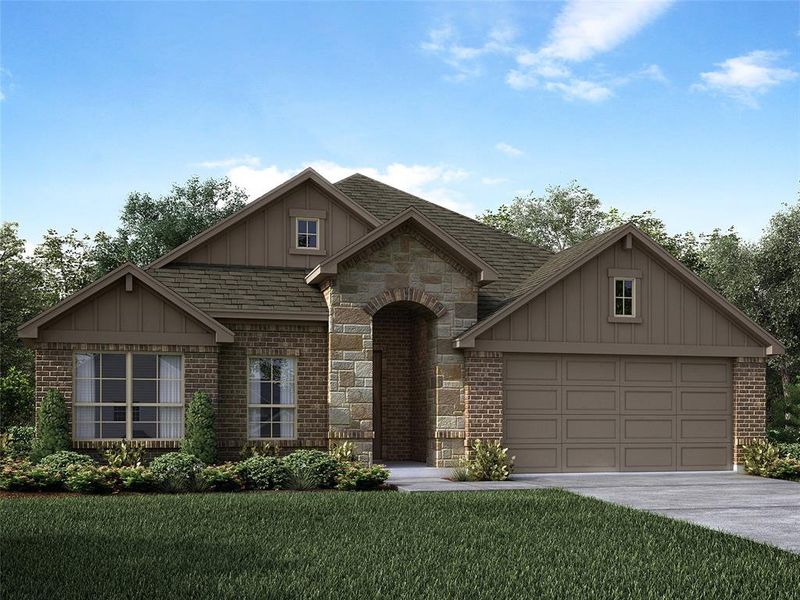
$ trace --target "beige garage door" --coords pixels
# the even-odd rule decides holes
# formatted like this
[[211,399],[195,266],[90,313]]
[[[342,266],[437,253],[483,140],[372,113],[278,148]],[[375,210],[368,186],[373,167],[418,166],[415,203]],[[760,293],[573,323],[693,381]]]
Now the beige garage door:
[[695,470],[724,470],[732,468],[732,403],[731,360],[725,359],[508,354],[505,359],[504,437],[520,472],[553,472]]

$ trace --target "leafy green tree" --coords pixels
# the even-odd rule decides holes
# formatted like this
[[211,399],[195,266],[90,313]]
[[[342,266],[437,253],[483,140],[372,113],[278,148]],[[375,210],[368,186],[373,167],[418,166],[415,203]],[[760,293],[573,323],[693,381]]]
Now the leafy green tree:
[[216,441],[214,419],[214,409],[208,394],[204,392],[196,392],[193,397],[187,409],[186,420],[186,431],[181,447],[182,453],[194,455],[206,464],[214,464],[216,456]]
[[0,378],[0,431],[4,431],[13,426],[33,425],[34,415],[35,391],[29,375],[21,371],[15,366],[11,366]]
[[38,246],[34,249],[34,263],[41,274],[44,287],[44,293],[49,305],[59,301],[92,282],[95,276],[94,244],[89,236],[79,236],[76,229],[72,229],[66,234],[59,234],[55,229],[49,229]]
[[71,438],[67,408],[64,396],[56,390],[50,388],[41,403],[37,427],[37,434],[32,453],[32,459],[36,462],[56,452],[71,450]]
[[101,275],[126,261],[131,261],[141,266],[145,266],[244,206],[247,199],[247,192],[234,186],[228,178],[201,180],[195,175],[183,185],[175,184],[167,195],[155,198],[146,193],[134,192],[128,196],[120,217],[121,224],[115,236],[100,234],[95,238],[96,246],[97,276]]
[[484,223],[500,229],[540,247],[557,252],[598,234],[607,222],[607,215],[601,208],[600,201],[586,188],[573,181],[565,186],[552,186],[545,188],[545,196],[537,196],[532,192],[526,196],[518,196],[508,205],[502,205],[495,211],[488,211],[477,218]]

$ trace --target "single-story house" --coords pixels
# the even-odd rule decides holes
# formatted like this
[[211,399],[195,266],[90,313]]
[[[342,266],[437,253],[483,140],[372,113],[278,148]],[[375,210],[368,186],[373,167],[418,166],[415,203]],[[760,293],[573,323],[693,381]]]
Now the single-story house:
[[37,400],[51,387],[64,393],[70,408],[75,449],[93,450],[131,439],[157,451],[177,447],[184,430],[184,410],[196,391],[208,391],[215,404],[220,455],[233,456],[246,444],[275,443],[287,449],[352,441],[366,461],[420,461],[435,466],[456,465],[474,440],[501,439],[515,457],[518,470],[532,472],[732,469],[739,445],[764,434],[765,422],[765,358],[784,351],[780,343],[633,225],[625,225],[555,254],[358,173],[333,184],[309,168],[144,268],[125,264],[20,327],[18,334],[35,348]]

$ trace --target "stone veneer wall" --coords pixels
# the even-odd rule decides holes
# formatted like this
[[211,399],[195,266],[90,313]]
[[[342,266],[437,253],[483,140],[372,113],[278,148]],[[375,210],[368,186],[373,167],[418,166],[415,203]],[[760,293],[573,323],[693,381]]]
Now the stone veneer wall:
[[331,438],[354,441],[362,460],[371,461],[373,431],[372,408],[372,354],[373,344],[372,315],[393,302],[413,302],[427,306],[436,317],[431,344],[431,382],[428,393],[434,431],[428,442],[427,463],[439,466],[454,465],[464,455],[464,433],[463,356],[452,347],[452,338],[476,323],[478,289],[476,277],[467,271],[412,226],[402,226],[339,266],[337,277],[322,288],[330,310],[329,331],[329,393]]
[[[183,357],[185,403],[187,407],[196,391],[206,391],[214,404],[218,403],[218,355],[216,346],[190,346],[127,344],[118,344],[38,343],[35,348],[35,366],[36,406],[37,416],[41,401],[48,390],[55,389],[61,392],[65,397],[71,424],[72,420],[73,373],[74,355],[79,352],[168,352],[181,353]],[[165,450],[179,447],[179,442],[171,441],[137,440],[136,444],[155,450]],[[108,447],[118,444],[116,441],[76,441],[72,442],[74,448],[88,450]]]
[[219,378],[220,400],[217,418],[218,443],[222,458],[235,459],[243,446],[249,443],[259,444],[263,442],[248,442],[247,423],[247,381],[248,357],[295,357],[297,361],[297,388],[296,439],[272,441],[283,448],[307,447],[328,449],[328,419],[326,366],[328,350],[327,326],[323,323],[252,321],[224,321],[225,326],[235,333],[235,343],[220,345],[219,366]]
[[756,357],[735,359],[733,367],[734,459],[734,464],[738,464],[740,447],[753,441],[764,437],[766,428],[766,366],[764,359]]
[[469,449],[475,440],[501,440],[503,435],[503,357],[501,352],[465,350],[465,378],[467,422],[466,429],[467,445]]

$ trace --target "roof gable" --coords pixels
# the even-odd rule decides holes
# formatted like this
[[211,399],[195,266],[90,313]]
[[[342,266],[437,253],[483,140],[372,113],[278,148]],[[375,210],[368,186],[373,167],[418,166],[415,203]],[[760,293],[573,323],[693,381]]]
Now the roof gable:
[[[126,292],[132,292],[134,281],[146,288],[148,295],[156,297],[197,323],[201,328],[213,333],[214,342],[233,342],[234,334],[220,323],[142,270],[129,261],[20,326],[17,331],[20,339],[39,339],[41,330],[55,324],[72,311],[79,310],[82,305],[93,301],[109,290],[122,284]],[[114,303],[115,315],[127,314],[124,307],[120,308]]]

